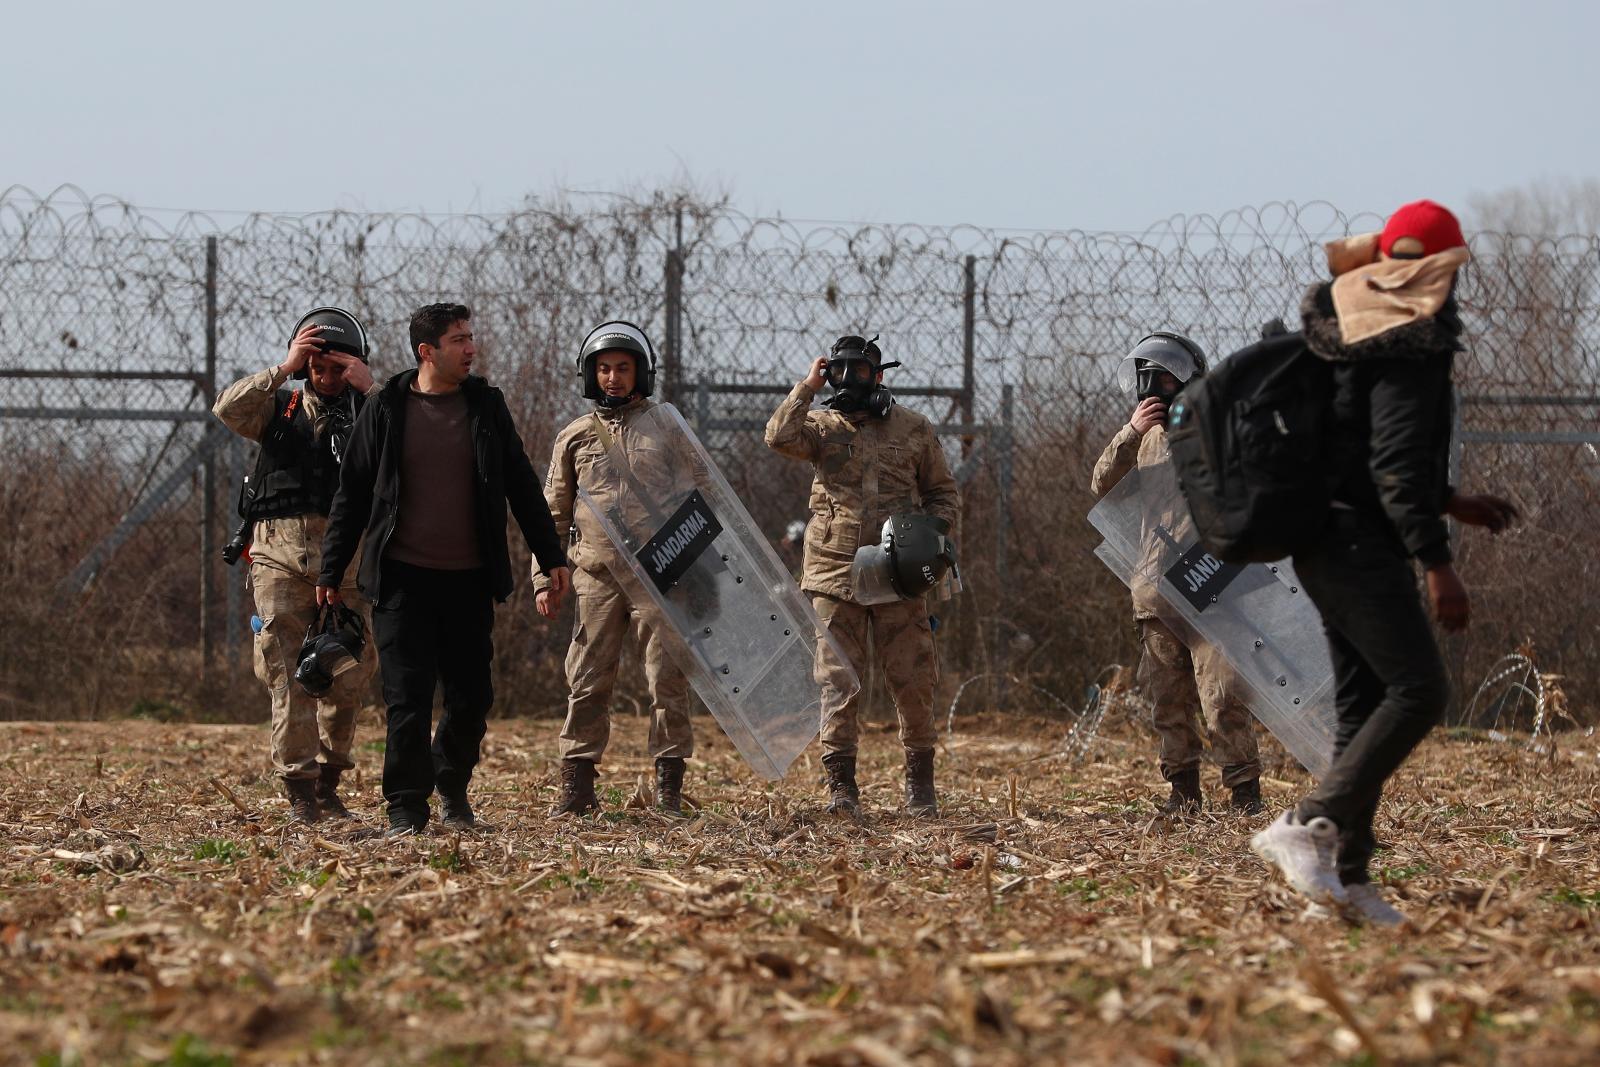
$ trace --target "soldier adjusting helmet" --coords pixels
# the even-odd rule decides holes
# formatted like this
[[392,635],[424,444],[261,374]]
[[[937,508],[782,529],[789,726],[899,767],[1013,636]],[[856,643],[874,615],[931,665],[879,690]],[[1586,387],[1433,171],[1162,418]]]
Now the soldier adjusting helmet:
[[[301,318],[290,333],[290,345],[302,329],[310,324],[322,327],[318,339],[324,351],[337,351],[354,357],[364,362],[370,362],[370,348],[367,333],[363,325],[351,312],[337,307],[327,306],[314,309]],[[292,376],[297,379],[304,379],[308,374],[303,367]]]

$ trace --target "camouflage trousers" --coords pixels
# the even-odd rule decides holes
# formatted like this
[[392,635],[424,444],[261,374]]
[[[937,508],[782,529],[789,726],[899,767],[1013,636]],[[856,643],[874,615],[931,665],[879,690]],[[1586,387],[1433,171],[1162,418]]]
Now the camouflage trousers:
[[[908,751],[930,751],[936,746],[937,734],[933,719],[933,692],[937,677],[937,660],[925,597],[869,607],[823,594],[813,594],[813,605],[826,630],[834,637],[859,675],[864,676],[870,649],[875,649],[893,698],[899,722],[899,740]],[[819,641],[813,674],[821,689],[821,734],[824,755],[856,753],[859,736],[858,709],[860,692],[846,698],[847,676],[827,643]]]
[[[254,638],[255,675],[267,686],[271,699],[271,753],[275,774],[284,779],[319,776],[321,763],[344,769],[354,765],[351,754],[357,716],[376,668],[376,655],[370,639],[358,666],[340,675],[322,700],[309,696],[292,680],[302,642],[316,614],[315,579],[320,561],[320,523],[305,524],[290,536],[282,536],[288,527],[303,520],[292,518],[258,522],[252,548],[251,583],[261,628]],[[371,612],[351,579],[341,591],[347,605],[361,612],[371,633]],[[316,534],[310,567],[306,569],[307,548],[299,543],[308,532]]]
[[1213,758],[1223,769],[1224,785],[1231,787],[1260,778],[1261,768],[1252,714],[1234,691],[1234,673],[1220,653],[1207,643],[1197,642],[1192,650],[1173,630],[1157,619],[1140,621],[1142,652],[1138,679],[1153,704],[1155,729],[1159,742],[1160,771],[1169,781],[1176,772],[1198,769],[1208,736]]
[[566,661],[566,676],[570,691],[568,713],[559,738],[560,757],[600,762],[610,736],[609,703],[615,686],[625,641],[631,641],[641,662],[651,700],[649,754],[655,758],[687,758],[694,754],[688,680],[671,658],[652,624],[654,612],[640,612],[610,575],[573,568],[572,585],[576,600],[576,625]]

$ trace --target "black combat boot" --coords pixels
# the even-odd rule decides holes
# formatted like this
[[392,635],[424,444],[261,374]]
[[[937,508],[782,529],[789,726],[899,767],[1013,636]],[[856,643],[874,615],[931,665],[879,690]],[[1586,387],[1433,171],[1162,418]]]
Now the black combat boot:
[[326,763],[320,766],[320,776],[316,782],[315,797],[323,816],[339,819],[353,818],[353,813],[347,808],[339,797],[337,791],[343,769]]
[[905,756],[906,790],[906,804],[908,813],[914,816],[933,818],[938,814],[934,782],[934,750],[913,751],[908,750]]
[[1177,771],[1170,775],[1171,793],[1160,809],[1163,815],[1171,816],[1199,814],[1203,805],[1203,799],[1200,787],[1200,772],[1198,768]]
[[549,812],[553,816],[568,813],[581,816],[596,811],[599,806],[594,787],[597,770],[595,761],[567,758],[561,763],[561,792],[557,805]]
[[1231,788],[1231,807],[1241,813],[1248,815],[1258,815],[1266,810],[1262,797],[1259,778],[1246,781]]
[[306,778],[284,779],[284,791],[289,800],[291,822],[309,825],[318,822],[321,816],[316,795],[316,781]]
[[464,790],[458,794],[441,794],[441,823],[453,830],[468,830],[477,827],[477,819]]
[[828,814],[841,814],[856,818],[861,816],[860,798],[856,780],[856,759],[855,755],[831,754],[822,757],[830,793],[830,801],[826,810]]
[[685,758],[663,757],[655,759],[656,791],[656,805],[659,810],[674,815],[683,815],[682,796],[682,787],[685,771]]

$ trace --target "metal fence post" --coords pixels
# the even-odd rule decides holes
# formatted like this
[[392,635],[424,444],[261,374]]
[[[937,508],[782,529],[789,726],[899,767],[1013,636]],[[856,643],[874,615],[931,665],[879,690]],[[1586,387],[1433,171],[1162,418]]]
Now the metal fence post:
[[[216,614],[215,567],[217,554],[216,531],[217,520],[216,463],[213,451],[208,451],[204,462],[201,495],[201,625],[202,684],[209,686],[215,650],[214,622]],[[205,286],[204,309],[205,329],[204,374],[201,386],[207,411],[211,410],[216,398],[217,319],[217,241],[215,236],[208,236],[205,245]],[[202,434],[215,433],[215,427],[207,423]]]
[[1007,663],[1005,647],[1008,643],[1002,606],[1009,592],[1009,535],[1012,519],[1011,500],[1013,473],[1014,387],[1009,383],[1002,386],[1001,424],[995,435],[995,442],[998,446],[998,472],[996,529],[994,546],[996,591],[998,599],[992,645],[995,662],[1000,668],[996,708],[1003,706],[1008,696]]
[[[975,364],[975,269],[976,257],[970,254],[965,257],[963,277],[963,332],[962,336],[963,354],[963,376],[961,408],[964,424],[971,425],[974,420]],[[963,435],[961,444],[963,458],[970,454],[974,441],[972,435]]]
[[682,246],[682,211],[680,207],[676,216],[675,245],[667,250],[664,271],[664,330],[662,342],[662,400],[669,402],[676,400],[681,378],[681,321],[684,262]]

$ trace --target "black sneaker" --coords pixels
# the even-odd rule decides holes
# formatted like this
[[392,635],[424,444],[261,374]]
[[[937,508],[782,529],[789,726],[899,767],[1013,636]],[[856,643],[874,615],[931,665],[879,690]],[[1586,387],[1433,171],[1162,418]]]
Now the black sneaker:
[[475,828],[478,824],[475,814],[464,793],[458,796],[441,795],[441,821],[443,825],[454,830],[467,830]]
[[416,835],[424,831],[427,821],[427,813],[425,808],[420,817],[402,810],[391,808],[388,814],[389,827],[384,834],[385,838],[397,838]]

